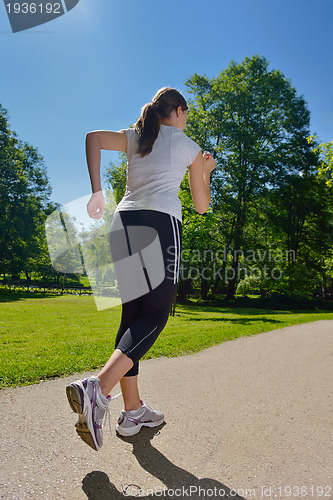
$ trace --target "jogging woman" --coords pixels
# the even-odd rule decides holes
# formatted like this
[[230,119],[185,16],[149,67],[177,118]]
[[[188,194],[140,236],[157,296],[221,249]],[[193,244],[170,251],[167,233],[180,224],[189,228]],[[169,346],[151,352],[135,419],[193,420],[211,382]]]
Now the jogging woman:
[[[151,102],[144,106],[135,127],[117,131],[92,131],[86,135],[86,155],[92,190],[92,195],[87,206],[89,217],[99,220],[103,215],[105,202],[101,186],[100,171],[101,149],[127,152],[127,181],[125,194],[115,211],[110,234],[111,252],[115,263],[122,304],[121,322],[115,341],[115,350],[98,375],[71,383],[66,388],[67,397],[72,410],[80,415],[75,425],[78,435],[96,451],[103,445],[102,419],[108,415],[110,424],[109,402],[113,399],[109,394],[119,381],[125,406],[118,419],[116,430],[122,436],[134,435],[144,426],[159,426],[164,420],[163,413],[152,409],[141,400],[138,389],[138,373],[139,361],[154,343],[166,324],[179,279],[179,269],[182,244],[182,207],[178,195],[181,182],[188,169],[192,199],[196,211],[201,214],[206,212],[210,203],[210,174],[215,166],[215,159],[208,153],[202,153],[201,147],[183,133],[186,124],[188,112],[186,100],[177,89],[166,87],[159,90]],[[116,261],[120,261],[119,252],[134,258],[138,256],[132,231],[136,226],[139,232],[144,228],[151,228],[158,237],[161,251],[164,277],[153,284],[154,276],[147,273],[152,259],[138,260],[141,271],[141,294],[131,299],[128,295],[138,285],[133,274],[127,274],[116,266]],[[125,238],[119,237],[121,228]]]

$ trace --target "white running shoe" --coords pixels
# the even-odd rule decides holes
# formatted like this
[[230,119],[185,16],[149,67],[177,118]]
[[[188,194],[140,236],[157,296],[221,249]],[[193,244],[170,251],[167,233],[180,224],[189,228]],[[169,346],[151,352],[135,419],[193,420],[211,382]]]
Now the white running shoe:
[[141,403],[141,407],[136,411],[128,411],[122,410],[118,419],[118,423],[116,427],[116,431],[123,436],[130,436],[134,435],[139,432],[142,426],[155,427],[163,423],[164,421],[164,414],[160,411],[156,411],[147,405],[140,399]]
[[118,397],[121,393],[113,397],[103,395],[99,387],[100,379],[95,376],[76,381],[70,384],[66,388],[66,392],[69,403],[73,411],[79,414],[79,419],[75,425],[77,433],[85,443],[98,452],[103,444],[103,439],[102,420],[105,415],[104,426],[106,421],[106,417],[109,416],[109,424],[110,432],[112,433],[111,428],[109,406],[110,401]]

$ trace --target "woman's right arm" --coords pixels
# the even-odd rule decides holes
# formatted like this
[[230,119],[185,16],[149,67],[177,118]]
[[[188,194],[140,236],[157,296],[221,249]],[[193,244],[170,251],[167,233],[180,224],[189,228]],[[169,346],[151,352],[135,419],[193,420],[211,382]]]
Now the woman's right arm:
[[87,133],[86,138],[86,156],[92,191],[92,195],[87,205],[87,210],[90,217],[94,219],[100,219],[103,215],[105,202],[103,192],[102,192],[100,171],[101,155],[101,149],[109,150],[122,151],[127,151],[127,137],[126,130],[119,132],[99,130]]
[[200,151],[197,155],[193,163],[189,166],[188,171],[190,188],[193,202],[195,208],[198,213],[202,214],[206,212],[209,206],[211,198],[210,185],[210,173],[215,167],[215,160],[210,153],[203,153]]

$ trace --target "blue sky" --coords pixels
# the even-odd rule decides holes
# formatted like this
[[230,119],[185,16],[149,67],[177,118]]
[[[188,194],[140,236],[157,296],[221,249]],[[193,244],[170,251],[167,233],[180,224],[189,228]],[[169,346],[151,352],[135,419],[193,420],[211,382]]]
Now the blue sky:
[[[63,204],[90,193],[90,184],[86,163],[84,142],[87,131],[99,129],[117,130],[130,126],[138,117],[142,106],[149,101],[161,86],[177,87],[187,98],[185,80],[195,73],[216,76],[233,60],[240,62],[247,56],[257,54],[267,57],[270,69],[280,69],[289,78],[299,94],[304,96],[311,112],[311,131],[318,134],[322,141],[333,140],[333,80],[332,35],[333,0],[209,0],[205,2],[184,0],[161,2],[150,0],[80,0],[79,4],[65,15],[36,28],[12,34],[3,1],[0,5],[0,35],[1,57],[0,102],[8,111],[10,127],[24,140],[37,147],[44,160],[53,191],[51,199]],[[101,165],[102,172],[109,161],[118,158],[115,153],[103,150]]]

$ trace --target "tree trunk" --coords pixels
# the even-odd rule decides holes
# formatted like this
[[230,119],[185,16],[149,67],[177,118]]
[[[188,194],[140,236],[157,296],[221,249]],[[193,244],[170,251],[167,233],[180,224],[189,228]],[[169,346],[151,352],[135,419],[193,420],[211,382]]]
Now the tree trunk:
[[[223,278],[224,274],[225,276],[226,262],[227,261],[223,261],[222,265],[221,270],[216,276],[215,282],[212,289],[212,295],[214,295],[217,291],[220,283],[222,279],[221,278],[221,274]],[[223,288],[225,288],[225,282],[222,284],[224,285]]]
[[289,269],[289,284],[288,288],[289,292],[294,292],[295,288],[294,281],[295,283],[294,274],[294,270],[293,268],[294,264],[291,264],[290,268]]
[[177,290],[174,296],[172,304],[170,310],[170,314],[171,316],[175,316],[175,312],[177,299]]
[[201,278],[201,299],[206,300],[207,298],[208,293],[210,288],[210,284],[208,280],[207,280],[202,277]]
[[322,258],[322,277],[322,297],[323,299],[327,297],[327,287],[326,274],[323,268],[324,264],[324,259]]
[[218,286],[221,280],[219,276],[217,276],[214,283],[212,290],[212,295],[213,295],[217,292]]
[[229,300],[233,300],[235,298],[235,294],[237,281],[238,267],[238,263],[239,257],[237,252],[236,251],[236,255],[233,260],[232,269],[233,271],[232,276],[228,283],[228,286],[227,293],[225,298]]
[[178,301],[179,303],[183,303],[186,302],[186,298],[190,291],[191,290],[192,278],[188,278],[180,283],[178,287],[179,288],[178,297]]

